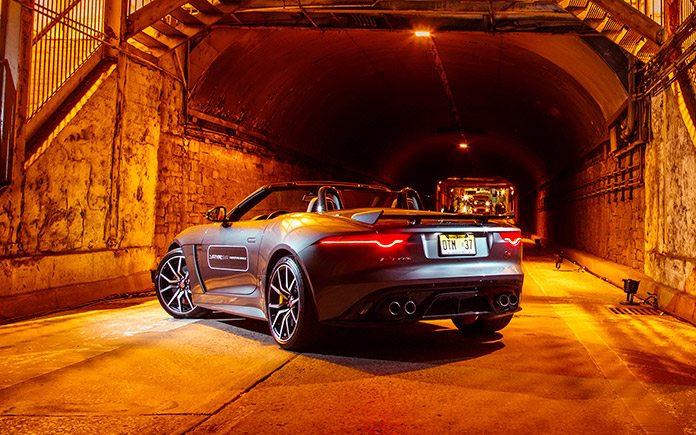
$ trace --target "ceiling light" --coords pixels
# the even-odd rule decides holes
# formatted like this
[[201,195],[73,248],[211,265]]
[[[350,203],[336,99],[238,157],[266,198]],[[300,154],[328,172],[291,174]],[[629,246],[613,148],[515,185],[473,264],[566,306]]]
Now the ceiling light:
[[431,36],[431,32],[426,30],[417,30],[419,31],[415,31],[415,36],[418,37],[429,37]]
[[459,144],[459,148],[462,149],[468,149],[469,147],[468,143],[463,142]]

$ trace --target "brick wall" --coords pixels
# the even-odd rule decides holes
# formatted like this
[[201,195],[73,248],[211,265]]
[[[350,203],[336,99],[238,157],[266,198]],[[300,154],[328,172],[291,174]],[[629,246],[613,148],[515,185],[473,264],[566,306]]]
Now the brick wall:
[[154,244],[159,254],[163,254],[175,235],[188,226],[207,222],[203,214],[214,205],[224,205],[229,209],[261,186],[273,182],[332,178],[330,173],[297,163],[283,161],[282,155],[250,150],[253,146],[240,140],[211,132],[199,131],[195,137],[190,134],[178,135],[166,134],[161,138],[158,156],[160,164],[157,191],[157,214]]
[[[240,201],[263,185],[274,182],[320,179],[346,179],[346,170],[322,164],[314,159],[268,144],[260,144],[209,128],[204,128],[188,122],[184,117],[183,109],[184,105],[181,85],[173,81],[169,81],[163,86],[160,101],[162,106],[161,131],[157,158],[159,163],[156,199],[157,204],[155,233],[153,243],[158,257],[164,254],[172,239],[182,230],[191,225],[206,223],[204,213],[215,205],[223,205],[230,209]],[[354,175],[351,179],[360,180],[360,175]]]

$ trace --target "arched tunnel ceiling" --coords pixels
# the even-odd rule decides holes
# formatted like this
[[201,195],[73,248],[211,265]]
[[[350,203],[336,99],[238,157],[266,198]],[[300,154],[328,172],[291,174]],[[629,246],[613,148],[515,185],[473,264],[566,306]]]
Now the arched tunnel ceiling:
[[[290,148],[335,162],[339,162],[394,183],[427,186],[447,176],[504,176],[519,184],[536,185],[591,146],[605,138],[607,119],[615,114],[626,101],[626,91],[613,70],[579,36],[546,34],[447,32],[437,33],[431,38],[417,38],[411,32],[372,30],[317,31],[300,29],[216,29],[191,51],[189,77],[193,89],[188,107],[259,131]],[[466,139],[471,145],[467,152],[459,150],[460,135],[435,60],[433,42],[444,69]]]

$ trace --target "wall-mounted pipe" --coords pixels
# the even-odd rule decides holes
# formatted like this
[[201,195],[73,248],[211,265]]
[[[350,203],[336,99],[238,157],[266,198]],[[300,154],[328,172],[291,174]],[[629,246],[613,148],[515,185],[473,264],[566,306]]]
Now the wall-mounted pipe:
[[630,57],[629,61],[628,78],[628,103],[627,108],[626,121],[621,134],[622,139],[629,142],[634,134],[635,127],[636,97],[636,88],[635,84],[636,78],[636,67],[634,59]]

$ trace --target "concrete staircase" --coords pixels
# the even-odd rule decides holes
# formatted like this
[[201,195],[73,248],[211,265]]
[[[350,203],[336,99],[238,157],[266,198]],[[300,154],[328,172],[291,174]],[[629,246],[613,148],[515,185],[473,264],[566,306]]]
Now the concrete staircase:
[[129,44],[145,54],[156,57],[160,57],[183,44],[191,38],[226,19],[234,19],[234,13],[239,7],[239,2],[228,0],[155,0],[134,12],[127,18],[125,36]]
[[628,52],[645,62],[655,55],[663,41],[663,30],[661,26],[649,17],[622,0],[561,0],[557,3],[565,9]]

